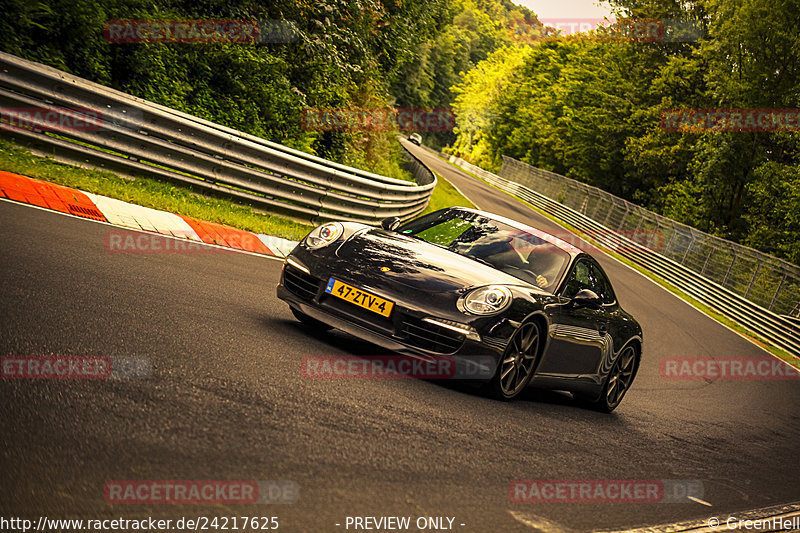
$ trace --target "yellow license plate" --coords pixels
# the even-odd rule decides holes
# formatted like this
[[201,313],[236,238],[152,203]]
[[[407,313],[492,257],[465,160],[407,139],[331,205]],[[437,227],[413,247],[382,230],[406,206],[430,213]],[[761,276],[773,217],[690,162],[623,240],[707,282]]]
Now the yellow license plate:
[[325,292],[361,307],[386,317],[389,317],[394,305],[393,302],[384,299],[356,288],[333,278],[330,278],[326,288]]

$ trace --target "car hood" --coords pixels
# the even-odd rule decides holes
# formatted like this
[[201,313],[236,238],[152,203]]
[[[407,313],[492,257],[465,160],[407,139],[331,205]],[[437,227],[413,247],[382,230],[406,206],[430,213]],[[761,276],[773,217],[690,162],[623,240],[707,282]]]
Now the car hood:
[[489,284],[515,285],[540,291],[521,280],[494,268],[441,247],[404,235],[379,229],[373,229],[356,233],[336,249],[337,259],[353,278],[373,281],[380,285],[380,280],[394,284],[404,285],[416,290],[432,292],[445,292]]

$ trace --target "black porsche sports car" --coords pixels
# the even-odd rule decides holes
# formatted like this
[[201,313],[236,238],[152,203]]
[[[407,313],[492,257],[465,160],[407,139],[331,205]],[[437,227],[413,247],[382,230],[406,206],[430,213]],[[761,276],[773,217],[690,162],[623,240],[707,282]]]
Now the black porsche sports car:
[[316,329],[337,328],[396,352],[431,360],[444,356],[490,356],[494,364],[486,384],[497,398],[509,401],[530,384],[538,387],[569,391],[607,413],[617,407],[634,380],[642,351],[642,329],[633,317],[620,307],[608,277],[595,259],[573,246],[549,234],[500,216],[465,208],[447,208],[401,224],[398,218],[384,219],[381,229],[353,222],[329,222],[316,228],[287,256],[277,293],[301,322]]

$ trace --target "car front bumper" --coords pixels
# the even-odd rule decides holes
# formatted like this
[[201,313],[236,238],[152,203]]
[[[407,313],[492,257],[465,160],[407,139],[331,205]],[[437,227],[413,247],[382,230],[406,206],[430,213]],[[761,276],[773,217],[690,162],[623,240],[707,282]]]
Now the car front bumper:
[[478,374],[486,379],[491,379],[505,349],[505,340],[477,336],[478,341],[472,336],[443,329],[427,323],[422,319],[436,317],[418,309],[412,309],[396,303],[391,316],[385,319],[325,293],[319,288],[312,296],[310,291],[301,297],[288,289],[282,274],[280,283],[277,288],[277,296],[290,306],[314,319],[377,345],[389,351],[434,362],[438,358],[452,356],[463,362],[469,361],[485,368]]

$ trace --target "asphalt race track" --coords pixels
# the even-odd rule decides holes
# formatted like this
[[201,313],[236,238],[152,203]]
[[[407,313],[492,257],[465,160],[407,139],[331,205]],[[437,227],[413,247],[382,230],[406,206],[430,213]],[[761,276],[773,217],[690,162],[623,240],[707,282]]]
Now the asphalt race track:
[[[549,523],[548,529],[624,528],[706,517],[800,500],[800,381],[676,381],[661,378],[658,363],[665,357],[765,356],[764,351],[615,260],[600,255],[623,306],[641,321],[645,339],[642,367],[633,388],[615,414],[604,415],[579,407],[568,395],[528,391],[521,401],[506,404],[489,399],[464,385],[412,380],[312,380],[301,376],[301,359],[307,356],[381,353],[381,349],[341,333],[309,335],[274,294],[282,263],[264,257],[230,252],[182,254],[108,254],[102,243],[111,226],[0,201],[0,266],[0,355],[98,355],[147,358],[154,370],[148,380],[10,380],[0,382],[0,443],[0,516],[77,518],[255,515],[279,516],[281,531],[343,532],[345,516],[453,516],[455,532],[534,531],[530,524]],[[102,489],[108,480],[292,480],[302,488],[298,503],[278,505],[114,505],[105,502]],[[516,479],[660,479],[702,481],[706,506],[696,502],[644,504],[522,504],[509,501],[509,483]],[[481,208],[549,230],[564,231],[516,201],[417,148],[411,148],[435,170],[456,185]]]

